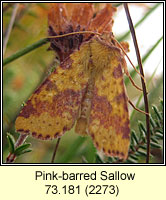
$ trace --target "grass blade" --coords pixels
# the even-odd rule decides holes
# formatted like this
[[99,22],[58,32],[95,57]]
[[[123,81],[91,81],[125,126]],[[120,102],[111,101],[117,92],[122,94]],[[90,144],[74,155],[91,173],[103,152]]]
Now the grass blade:
[[3,60],[3,65],[4,67],[7,63],[8,64],[13,61],[28,53],[37,48],[47,43],[49,41],[47,40],[49,39],[46,38],[42,39],[37,42],[33,43],[33,44],[26,47],[25,48],[18,51],[14,54],[8,57]]
[[[134,28],[138,27],[153,11],[160,5],[162,4],[160,3],[158,3],[154,5],[141,19],[135,24]],[[120,42],[124,40],[130,35],[130,31],[127,31],[124,35],[120,36],[117,40]]]

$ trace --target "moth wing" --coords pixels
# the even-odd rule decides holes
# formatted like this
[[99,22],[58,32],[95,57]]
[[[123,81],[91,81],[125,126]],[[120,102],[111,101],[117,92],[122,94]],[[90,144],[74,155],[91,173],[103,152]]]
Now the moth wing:
[[66,131],[71,129],[74,123],[78,116],[79,112],[80,104],[83,96],[85,92],[88,80],[88,74],[85,70],[88,64],[90,55],[89,44],[84,44],[80,49],[72,54],[63,62],[58,66],[55,70],[31,96],[17,118],[15,123],[15,127],[18,132],[25,133],[31,133],[35,137],[42,139],[50,139],[54,138],[59,137]]
[[124,84],[123,80],[122,67],[125,63],[123,56],[118,48],[114,46],[108,45],[96,39],[91,42],[92,61],[95,67],[98,71],[95,75],[94,81],[94,85],[93,96],[91,102],[91,113],[90,111],[88,130],[98,150],[102,150],[106,155],[111,156],[116,156],[120,158],[126,159],[128,154],[129,142],[129,135],[130,131],[129,124],[129,116],[127,104],[127,100],[125,92]]

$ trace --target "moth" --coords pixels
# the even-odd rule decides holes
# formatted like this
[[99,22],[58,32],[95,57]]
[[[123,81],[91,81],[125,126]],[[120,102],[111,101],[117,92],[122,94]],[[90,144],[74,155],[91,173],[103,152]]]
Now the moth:
[[[48,16],[49,36],[54,36],[68,34],[66,37],[50,38],[50,49],[54,50],[58,55],[60,60],[60,65],[46,79],[41,85],[32,95],[24,106],[16,120],[15,127],[17,132],[30,134],[34,137],[45,140],[58,138],[75,125],[75,132],[83,136],[90,135],[94,144],[99,151],[103,151],[106,156],[116,156],[122,159],[126,159],[128,155],[128,150],[130,142],[130,130],[128,109],[122,69],[126,67],[125,56],[122,50],[113,39],[112,29],[113,21],[112,17],[116,9],[109,4],[96,13],[92,3],[55,3],[50,10]],[[95,33],[100,33],[100,35],[87,33],[81,34],[85,31],[92,31]],[[68,33],[76,33],[71,35]]]

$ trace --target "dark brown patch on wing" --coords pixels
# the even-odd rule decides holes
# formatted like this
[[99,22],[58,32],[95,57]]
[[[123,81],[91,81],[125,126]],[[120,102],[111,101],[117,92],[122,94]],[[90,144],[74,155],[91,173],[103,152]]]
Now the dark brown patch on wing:
[[56,83],[55,83],[52,81],[48,79],[47,79],[45,83],[46,85],[46,91],[56,90],[57,92],[57,88]]
[[93,109],[94,114],[92,118],[92,116],[91,115],[90,122],[94,119],[93,118],[93,117],[97,119],[99,119],[101,124],[103,124],[101,125],[107,124],[108,118],[109,118],[109,114],[112,112],[112,108],[111,104],[110,104],[105,96],[98,96],[97,93],[97,89],[94,89],[93,98],[92,104],[91,105],[91,109]]
[[27,102],[27,104],[28,106],[25,105],[22,110],[20,114],[18,115],[23,117],[25,118],[28,118],[31,114],[35,114],[36,112],[36,110],[33,106],[33,105],[30,98]]
[[116,77],[116,79],[120,77],[122,77],[123,73],[122,75],[122,69],[120,63],[114,70],[113,75],[115,79]]
[[66,59],[62,62],[61,61],[60,67],[64,69],[70,69],[70,68],[72,65],[72,59],[71,61],[70,57],[69,57]]
[[122,93],[116,96],[114,100],[119,104],[122,100],[126,100],[126,97],[125,92],[122,92]]
[[127,138],[127,140],[130,136],[129,133],[130,135],[129,121],[126,121],[123,126],[122,125],[121,131],[123,134],[123,138]]

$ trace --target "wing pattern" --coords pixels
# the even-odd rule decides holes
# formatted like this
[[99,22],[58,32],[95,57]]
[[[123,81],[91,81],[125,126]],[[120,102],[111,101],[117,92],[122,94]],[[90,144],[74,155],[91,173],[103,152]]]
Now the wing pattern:
[[42,139],[51,139],[62,136],[64,132],[71,129],[79,113],[80,103],[81,105],[82,98],[86,90],[87,84],[89,77],[85,70],[87,67],[89,60],[89,44],[84,44],[79,50],[72,54],[63,62],[58,66],[55,70],[43,83],[33,94],[27,102],[27,103],[23,108],[21,112],[16,120],[15,127],[18,132],[31,133],[35,137]]
[[88,129],[89,133],[93,139],[94,143],[98,150],[102,150],[106,155],[111,156],[117,156],[121,158],[126,158],[128,154],[130,128],[129,127],[129,117],[127,104],[127,100],[125,92],[124,84],[123,80],[122,67],[125,63],[124,58],[119,49],[115,46],[106,44],[99,40],[94,39],[90,44],[93,64],[96,72],[101,72],[95,74],[94,83],[94,88],[91,103],[91,110],[90,112]]

